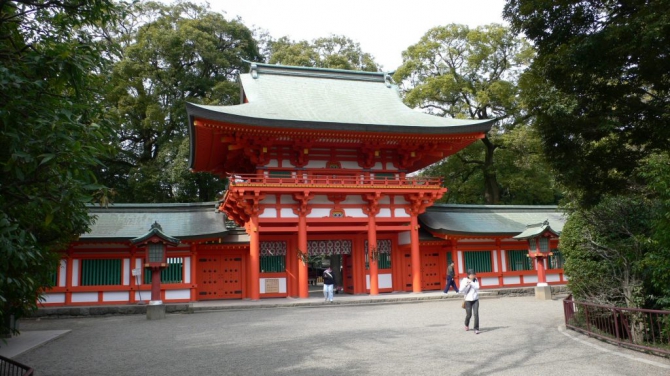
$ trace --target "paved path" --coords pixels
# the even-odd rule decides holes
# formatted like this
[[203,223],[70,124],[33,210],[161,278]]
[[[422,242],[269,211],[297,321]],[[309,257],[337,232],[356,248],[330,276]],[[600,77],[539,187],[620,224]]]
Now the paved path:
[[37,375],[190,375],[201,374],[242,375],[521,375],[670,375],[670,360],[618,348],[562,329],[562,304],[561,300],[539,301],[531,297],[482,299],[480,310],[482,334],[464,331],[463,323],[464,313],[457,299],[420,301],[410,304],[357,304],[249,309],[245,308],[170,315],[165,320],[149,321],[141,315],[22,321],[23,331],[66,330],[70,332],[42,346],[26,352],[14,359],[36,368]]

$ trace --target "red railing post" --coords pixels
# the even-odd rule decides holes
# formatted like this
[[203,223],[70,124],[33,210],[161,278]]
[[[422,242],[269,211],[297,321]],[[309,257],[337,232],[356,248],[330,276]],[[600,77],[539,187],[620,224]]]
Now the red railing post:
[[621,339],[619,331],[618,318],[617,320],[618,313],[616,308],[613,308],[612,311],[614,324],[615,330],[615,334],[617,342],[618,341],[620,345]]

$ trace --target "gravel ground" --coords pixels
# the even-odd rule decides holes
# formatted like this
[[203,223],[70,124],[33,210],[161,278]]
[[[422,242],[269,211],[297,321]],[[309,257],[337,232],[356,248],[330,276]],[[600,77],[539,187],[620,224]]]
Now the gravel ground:
[[232,310],[170,315],[164,320],[149,321],[141,315],[22,321],[22,331],[71,329],[66,335],[17,357],[17,361],[34,367],[37,375],[233,375],[567,375],[670,375],[670,360],[619,348],[563,329],[561,300],[539,301],[531,297],[480,300],[480,335],[464,330],[464,312],[458,299],[399,304],[379,304]]

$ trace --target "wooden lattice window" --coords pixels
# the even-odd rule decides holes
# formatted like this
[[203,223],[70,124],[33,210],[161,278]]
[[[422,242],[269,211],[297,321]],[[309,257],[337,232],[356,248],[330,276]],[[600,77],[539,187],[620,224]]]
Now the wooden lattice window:
[[467,273],[468,270],[473,269],[477,273],[488,272],[492,272],[492,260],[491,251],[464,251],[465,265],[465,272]]
[[528,256],[528,250],[509,250],[505,251],[507,256],[508,270],[510,271],[514,271],[533,270],[532,260]]
[[121,285],[122,269],[122,259],[85,259],[81,261],[81,286],[115,285]]
[[[183,258],[167,258],[168,265],[165,269],[161,270],[161,283],[183,283]],[[149,269],[145,269],[144,282],[146,284],[151,284],[152,271]]]

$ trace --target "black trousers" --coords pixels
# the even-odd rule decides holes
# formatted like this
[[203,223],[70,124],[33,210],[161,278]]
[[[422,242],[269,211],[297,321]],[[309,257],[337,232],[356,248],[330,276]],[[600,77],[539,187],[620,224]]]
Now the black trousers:
[[469,327],[470,320],[474,313],[474,330],[479,330],[479,317],[478,313],[479,305],[479,299],[474,301],[465,301],[466,306],[465,307],[466,311],[465,326]]

